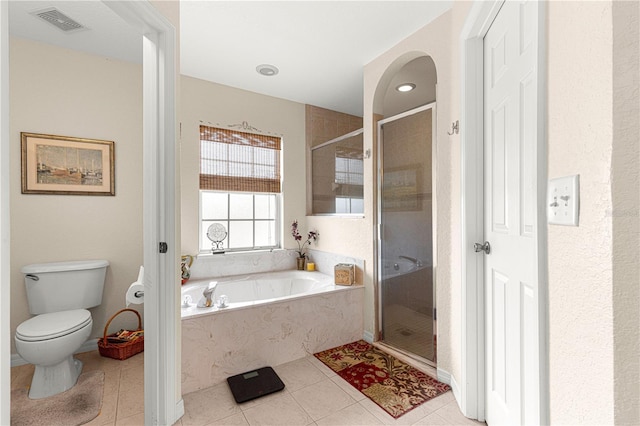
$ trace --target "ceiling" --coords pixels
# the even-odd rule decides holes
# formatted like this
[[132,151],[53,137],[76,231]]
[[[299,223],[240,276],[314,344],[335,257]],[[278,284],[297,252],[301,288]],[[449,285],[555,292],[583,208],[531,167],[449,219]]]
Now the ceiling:
[[[181,22],[180,42],[181,73],[193,77],[276,97],[361,116],[363,95],[363,66],[450,8],[452,1],[183,1],[180,6]],[[14,1],[10,1],[10,32],[16,36],[127,61],[141,62],[142,46],[140,37],[100,1]],[[89,29],[66,34],[30,13],[53,6]],[[259,64],[273,64],[280,72],[271,78],[261,75],[255,70]]]

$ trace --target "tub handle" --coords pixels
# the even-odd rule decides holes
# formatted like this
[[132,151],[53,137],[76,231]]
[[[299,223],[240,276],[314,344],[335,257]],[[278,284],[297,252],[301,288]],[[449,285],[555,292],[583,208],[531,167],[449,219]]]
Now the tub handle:
[[39,277],[37,275],[31,274],[26,274],[26,276],[25,277],[34,281],[39,281]]

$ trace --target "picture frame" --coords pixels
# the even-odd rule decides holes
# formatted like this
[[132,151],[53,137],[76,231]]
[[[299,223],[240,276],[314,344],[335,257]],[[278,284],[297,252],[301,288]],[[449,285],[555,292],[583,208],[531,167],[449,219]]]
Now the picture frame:
[[22,194],[29,194],[115,196],[115,170],[114,141],[21,132]]

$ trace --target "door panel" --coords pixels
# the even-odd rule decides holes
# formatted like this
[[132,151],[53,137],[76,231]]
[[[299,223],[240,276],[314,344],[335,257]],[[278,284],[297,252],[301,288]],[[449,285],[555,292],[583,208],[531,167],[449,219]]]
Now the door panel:
[[381,338],[388,345],[431,362],[436,362],[434,303],[435,292],[433,244],[433,190],[432,175],[433,130],[435,103],[384,120],[380,127],[381,156],[380,160],[382,168],[379,198],[379,218],[382,229],[379,241],[381,300]]
[[534,36],[537,8],[529,2],[506,1],[503,5],[484,39],[485,183],[485,239],[491,243],[492,251],[485,258],[486,344],[486,416],[488,425],[538,423],[538,368],[539,333],[537,258],[537,153],[538,145],[537,122],[537,43]]

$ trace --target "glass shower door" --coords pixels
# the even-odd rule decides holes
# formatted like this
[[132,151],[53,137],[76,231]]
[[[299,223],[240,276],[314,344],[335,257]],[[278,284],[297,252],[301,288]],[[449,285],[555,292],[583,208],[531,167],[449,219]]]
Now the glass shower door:
[[379,202],[378,209],[381,232],[379,243],[379,277],[381,293],[381,311],[382,339],[386,344],[434,363],[436,359],[434,320],[434,276],[432,194],[433,183],[432,152],[434,104],[430,104],[390,118],[382,120],[379,129],[380,140],[379,163],[380,176],[378,198]]

